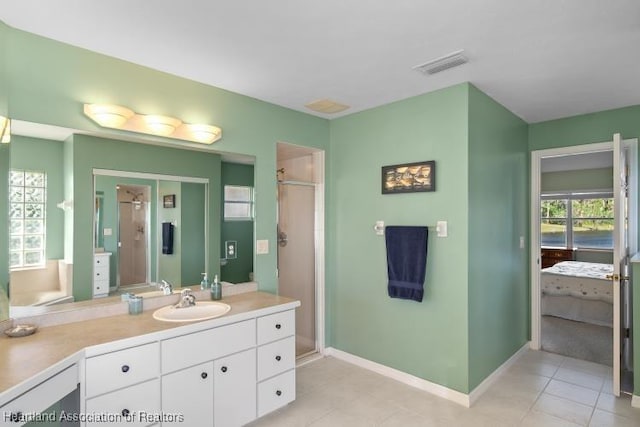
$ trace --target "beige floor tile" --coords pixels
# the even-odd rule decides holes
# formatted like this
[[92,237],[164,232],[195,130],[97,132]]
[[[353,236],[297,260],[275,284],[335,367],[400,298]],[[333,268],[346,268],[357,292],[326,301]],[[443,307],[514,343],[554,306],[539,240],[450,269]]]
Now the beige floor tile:
[[557,371],[559,367],[558,365],[542,361],[521,361],[519,360],[510,367],[507,372],[520,373],[525,373],[538,375],[548,377],[552,377]]
[[533,362],[542,362],[558,366],[560,366],[566,357],[561,355],[556,354],[543,351],[529,350],[518,359],[519,362],[526,362],[524,363]]
[[604,376],[612,373],[612,367],[595,363],[593,362],[566,357],[561,366],[563,368],[584,372],[592,375],[605,377]]
[[375,425],[371,420],[364,417],[345,412],[339,409],[335,409],[316,421],[308,425],[315,427],[367,427]]
[[596,408],[623,416],[633,420],[640,426],[640,408],[635,408],[631,406],[631,398],[628,396],[615,397],[614,395],[607,393],[601,393],[597,403]]
[[372,423],[379,423],[395,413],[402,408],[391,401],[380,399],[364,393],[364,395],[348,403],[344,403],[337,408],[347,414],[368,419]]
[[434,419],[429,420],[413,412],[403,409],[401,409],[390,416],[378,425],[382,427],[411,427],[434,426],[438,426],[445,425]]
[[518,425],[527,413],[535,401],[535,397],[528,399],[516,396],[505,396],[495,393],[494,390],[489,390],[472,406],[471,411],[474,414],[481,414],[494,419],[500,420],[511,425]]
[[552,379],[545,389],[543,393],[565,398],[569,400],[591,406],[595,406],[600,392],[591,389],[554,379]]
[[638,421],[605,411],[596,408],[592,417],[589,427],[636,427],[639,425]]
[[594,375],[584,372],[562,367],[560,367],[553,378],[566,382],[599,391],[604,383],[604,379],[602,376]]
[[525,417],[522,421],[521,427],[579,427],[580,425],[571,422],[542,412],[530,411]]
[[592,407],[554,396],[543,393],[535,404],[533,408],[534,411],[542,412],[571,422],[579,425],[586,426],[590,419],[593,409]]

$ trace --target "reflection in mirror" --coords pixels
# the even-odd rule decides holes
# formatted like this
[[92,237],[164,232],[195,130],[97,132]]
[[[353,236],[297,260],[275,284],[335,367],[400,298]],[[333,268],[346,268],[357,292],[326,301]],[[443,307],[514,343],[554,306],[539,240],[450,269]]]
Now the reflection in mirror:
[[[8,209],[5,208],[0,210],[0,303],[0,321],[9,318],[9,304],[7,295],[9,284],[8,249]],[[0,200],[4,201],[8,200],[8,179],[10,164],[9,156],[10,154],[10,144],[6,144],[0,143]]]
[[207,230],[206,217],[208,183],[206,179],[183,177],[167,177],[150,174],[102,170],[94,170],[95,197],[94,236],[94,251],[93,299],[126,292],[143,293],[159,293],[158,282],[164,280],[177,286],[198,284],[202,273],[208,271],[206,239]]

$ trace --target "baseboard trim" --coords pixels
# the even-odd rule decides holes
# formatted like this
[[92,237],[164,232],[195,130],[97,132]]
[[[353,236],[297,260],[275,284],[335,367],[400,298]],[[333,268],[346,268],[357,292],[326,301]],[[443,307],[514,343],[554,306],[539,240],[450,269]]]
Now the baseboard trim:
[[446,399],[466,407],[470,407],[470,400],[468,395],[446,387],[398,370],[331,347],[327,347],[324,354],[372,371],[403,383]]
[[480,398],[480,397],[498,378],[502,374],[526,352],[530,345],[528,341],[514,354],[491,374],[469,394],[463,393],[398,370],[331,347],[326,348],[324,352],[324,356],[331,356],[344,361],[369,370],[393,379],[408,385],[454,402],[468,408]]
[[633,396],[632,394],[631,406],[635,408],[640,408],[640,396],[634,394]]
[[497,381],[498,377],[502,374],[518,360],[524,353],[528,351],[531,345],[531,342],[527,342],[515,353],[507,360],[495,370],[477,386],[473,389],[469,395],[470,404],[473,405],[487,389]]

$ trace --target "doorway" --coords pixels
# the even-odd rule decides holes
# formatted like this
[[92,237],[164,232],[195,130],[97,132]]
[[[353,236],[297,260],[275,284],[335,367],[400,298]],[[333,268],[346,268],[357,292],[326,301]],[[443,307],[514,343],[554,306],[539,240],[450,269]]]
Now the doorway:
[[150,222],[149,199],[151,190],[149,186],[120,185],[117,188],[118,212],[118,277],[117,281],[118,287],[141,284],[149,283],[149,240]]
[[531,348],[550,351],[611,366],[613,377],[613,392],[616,396],[632,387],[631,338],[630,330],[632,317],[628,262],[630,256],[637,252],[637,140],[620,141],[620,135],[615,135],[612,142],[536,151],[532,152],[531,201],[532,210],[531,237]]
[[312,355],[322,351],[324,332],[324,301],[323,297],[324,277],[324,151],[288,144],[279,143],[277,163],[277,234],[278,294],[299,300],[302,304],[296,311],[296,357],[300,358]]

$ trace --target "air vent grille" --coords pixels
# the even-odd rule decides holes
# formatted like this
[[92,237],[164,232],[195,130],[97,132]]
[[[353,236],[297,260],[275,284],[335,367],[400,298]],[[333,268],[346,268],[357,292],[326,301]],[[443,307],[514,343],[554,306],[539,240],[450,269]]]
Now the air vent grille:
[[463,55],[464,50],[460,50],[430,61],[413,67],[413,69],[421,72],[430,75],[455,67],[468,62],[468,58]]
[[305,105],[308,108],[314,111],[327,114],[332,114],[340,112],[350,108],[348,105],[341,104],[337,102],[327,99],[321,99]]

